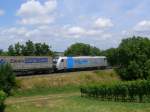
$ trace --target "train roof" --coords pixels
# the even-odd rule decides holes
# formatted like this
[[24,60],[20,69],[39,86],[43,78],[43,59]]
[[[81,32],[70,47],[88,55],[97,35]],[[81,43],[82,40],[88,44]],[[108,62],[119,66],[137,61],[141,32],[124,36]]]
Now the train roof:
[[67,59],[68,57],[77,58],[106,58],[106,56],[74,56],[76,57],[69,56],[65,56],[67,57],[64,56],[62,57],[58,57],[60,58]]

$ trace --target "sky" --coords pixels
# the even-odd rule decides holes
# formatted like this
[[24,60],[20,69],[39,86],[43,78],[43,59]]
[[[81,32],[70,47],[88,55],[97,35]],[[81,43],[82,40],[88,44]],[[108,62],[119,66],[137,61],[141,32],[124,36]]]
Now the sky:
[[51,46],[53,50],[58,51],[63,51],[73,43],[80,42],[92,45],[97,47],[101,49],[107,49],[113,47],[117,47],[122,39],[133,36],[133,35],[137,36],[150,37],[150,12],[149,14],[150,9],[149,4],[150,4],[150,0],[0,0],[0,49],[6,50],[10,44],[13,44],[19,42],[23,44],[28,40],[32,40],[34,42],[44,42]]

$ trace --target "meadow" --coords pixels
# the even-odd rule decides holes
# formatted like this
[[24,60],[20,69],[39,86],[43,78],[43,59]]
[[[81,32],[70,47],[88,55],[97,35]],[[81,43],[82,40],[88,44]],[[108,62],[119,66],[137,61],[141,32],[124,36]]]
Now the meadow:
[[150,110],[150,103],[121,102],[109,101],[102,101],[99,99],[81,97],[80,91],[80,87],[82,84],[86,84],[90,83],[95,82],[109,83],[113,81],[120,81],[120,79],[116,73],[112,70],[101,70],[99,71],[87,71],[58,74],[56,75],[35,76],[27,77],[21,77],[17,78],[18,84],[19,82],[20,88],[16,91],[18,92],[14,92],[13,96],[9,97],[5,102],[7,106],[5,112],[71,112],[119,112],[149,112]]

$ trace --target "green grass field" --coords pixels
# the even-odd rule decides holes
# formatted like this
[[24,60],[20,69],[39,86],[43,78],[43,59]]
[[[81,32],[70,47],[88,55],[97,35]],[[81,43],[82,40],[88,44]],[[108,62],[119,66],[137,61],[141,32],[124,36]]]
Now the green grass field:
[[6,109],[6,112],[149,112],[150,110],[150,103],[135,103],[121,102],[117,102],[109,101],[111,102],[105,101],[101,101],[94,99],[84,98],[80,97],[80,94],[78,93],[60,93],[60,94],[42,95],[40,96],[16,98],[11,98],[7,100],[7,103],[8,105]]
[[[119,102],[107,101],[101,101],[98,99],[86,98],[80,97],[80,92],[79,88],[81,84],[85,84],[90,82],[98,82],[100,81],[104,83],[107,83],[120,80],[119,78],[114,71],[110,70],[111,71],[90,71],[74,73],[68,73],[67,75],[55,76],[39,76],[24,78],[20,78],[16,79],[19,80],[21,86],[19,90],[13,94],[15,95],[10,97],[6,100],[6,108],[5,112],[149,112],[150,110],[150,103]],[[54,81],[58,82],[54,84]],[[52,82],[48,81],[53,81],[53,84]],[[64,82],[66,81],[67,83]]]

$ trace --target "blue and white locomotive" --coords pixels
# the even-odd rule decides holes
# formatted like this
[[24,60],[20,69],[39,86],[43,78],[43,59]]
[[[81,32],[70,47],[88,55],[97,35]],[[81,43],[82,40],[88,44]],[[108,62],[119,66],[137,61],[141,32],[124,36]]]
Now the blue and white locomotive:
[[105,56],[80,56],[78,57],[62,57],[58,58],[56,65],[56,69],[59,70],[64,70],[79,69],[94,68],[105,68],[107,65],[107,60]]

